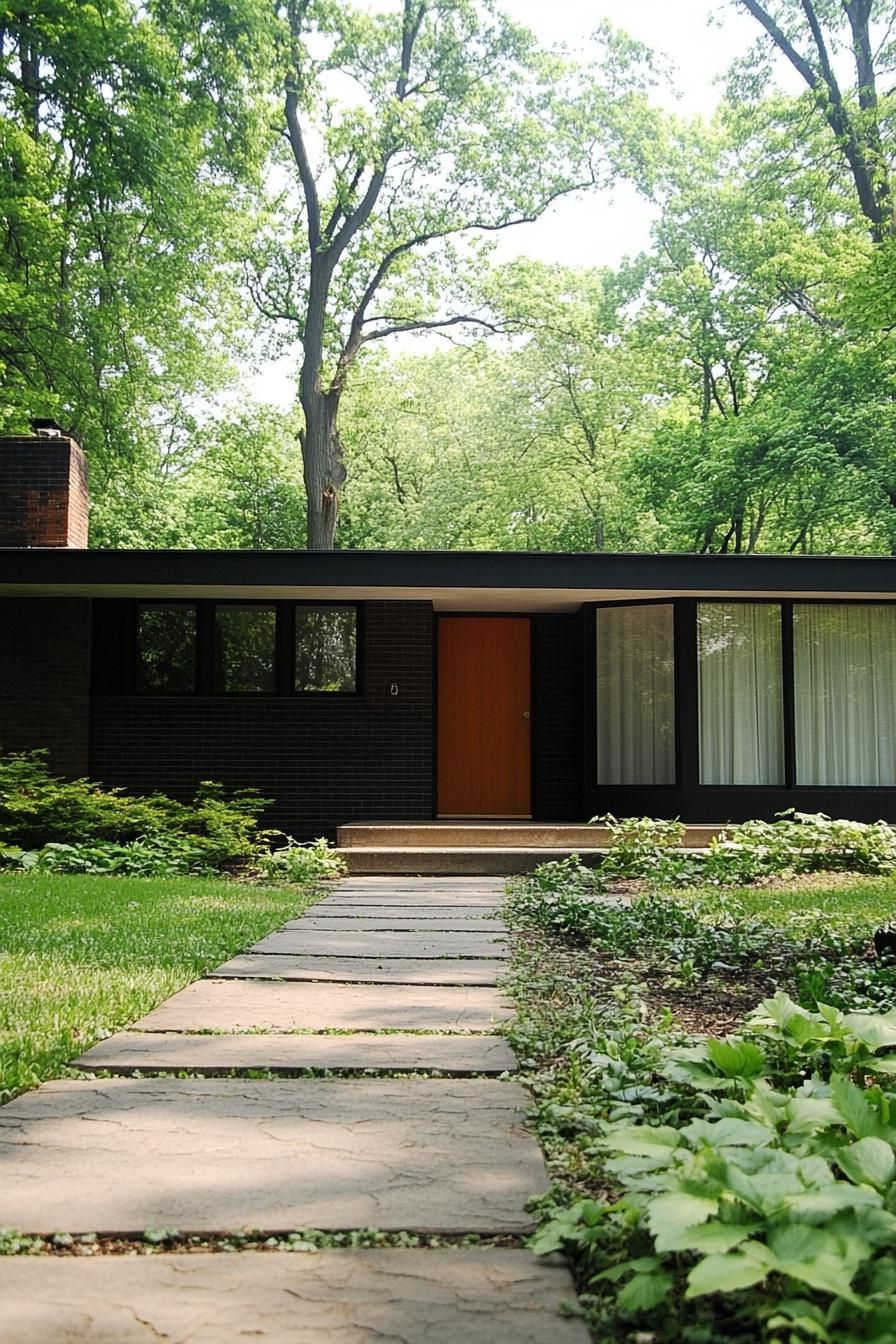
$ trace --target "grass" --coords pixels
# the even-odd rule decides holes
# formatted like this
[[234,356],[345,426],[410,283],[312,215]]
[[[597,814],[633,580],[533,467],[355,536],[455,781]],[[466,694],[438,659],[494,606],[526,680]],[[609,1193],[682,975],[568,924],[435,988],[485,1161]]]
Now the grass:
[[734,914],[782,927],[805,921],[822,919],[834,930],[858,933],[868,933],[896,918],[896,877],[819,873],[793,881],[726,889],[710,888],[689,888],[685,894],[706,901],[708,910],[726,909]]
[[317,894],[310,890],[252,886],[224,880],[197,878],[154,879],[0,873],[0,1102],[61,1073],[67,1062],[101,1038],[125,1026],[186,984],[246,947],[313,902]]

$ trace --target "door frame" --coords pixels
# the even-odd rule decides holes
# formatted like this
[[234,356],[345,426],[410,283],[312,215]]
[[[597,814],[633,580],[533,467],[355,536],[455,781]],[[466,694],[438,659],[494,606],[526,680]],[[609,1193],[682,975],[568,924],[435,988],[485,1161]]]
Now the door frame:
[[[439,744],[438,740],[439,700],[439,626],[441,619],[464,618],[468,619],[489,618],[510,618],[527,620],[529,625],[530,729],[529,763],[530,767],[530,816],[505,819],[518,822],[535,821],[537,816],[536,740],[539,729],[535,705],[536,691],[536,643],[538,626],[531,613],[522,611],[493,610],[483,611],[452,610],[448,612],[434,611],[432,639],[433,677],[432,744],[432,817],[434,821],[453,822],[456,818],[440,817],[438,792]],[[489,820],[500,821],[500,816],[479,818],[484,822]],[[478,819],[471,816],[470,821],[474,822]]]

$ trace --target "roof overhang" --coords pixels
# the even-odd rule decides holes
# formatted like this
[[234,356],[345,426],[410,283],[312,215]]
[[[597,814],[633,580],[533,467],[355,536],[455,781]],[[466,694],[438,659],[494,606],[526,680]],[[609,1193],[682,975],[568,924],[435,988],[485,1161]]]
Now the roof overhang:
[[877,600],[896,597],[896,557],[478,552],[104,551],[32,549],[0,551],[0,595],[286,600],[357,601],[429,601],[440,611],[570,611],[587,602],[694,596],[839,598]]

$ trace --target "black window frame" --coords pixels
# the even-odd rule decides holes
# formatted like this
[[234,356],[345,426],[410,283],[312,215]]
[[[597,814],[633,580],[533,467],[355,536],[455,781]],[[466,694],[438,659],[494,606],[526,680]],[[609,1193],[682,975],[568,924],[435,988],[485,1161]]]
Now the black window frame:
[[[213,599],[213,598],[114,599],[97,605],[94,621],[93,694],[126,695],[147,699],[159,697],[167,699],[218,699],[227,701],[285,699],[332,703],[357,700],[364,695],[364,604],[350,601]],[[215,612],[224,607],[253,607],[275,611],[274,691],[228,691],[215,684]],[[295,612],[303,608],[351,610],[355,615],[355,685],[353,690],[297,690],[295,686]],[[140,687],[138,675],[139,643],[139,612],[145,608],[174,606],[195,610],[195,674],[193,691],[173,691]]]
[[[347,699],[356,698],[362,694],[362,663],[361,652],[363,644],[363,605],[350,602],[328,602],[307,600],[288,604],[289,608],[284,634],[288,643],[289,685],[291,694],[297,698],[318,700]],[[354,611],[355,617],[355,648],[354,685],[351,690],[300,689],[296,687],[296,614],[300,609]]]
[[[893,797],[896,786],[877,785],[799,784],[796,780],[795,685],[793,614],[796,606],[896,606],[893,599],[731,594],[620,599],[583,604],[586,616],[586,685],[590,690],[585,699],[586,761],[586,795],[594,811],[613,810],[612,801],[634,813],[650,814],[652,801],[658,809],[680,806],[683,811],[694,812],[693,801],[718,797],[757,798],[775,797],[783,799],[783,806],[800,806],[800,799],[816,800],[821,807],[827,797],[834,807],[836,798],[858,794]],[[697,604],[775,605],[781,609],[781,642],[784,750],[784,781],[781,785],[701,784],[699,776],[699,726]],[[607,785],[597,782],[596,614],[601,608],[672,604],[674,609],[676,776],[675,784]]]
[[[131,646],[130,671],[133,693],[143,698],[160,696],[167,698],[188,698],[197,695],[200,681],[199,634],[199,619],[198,604],[188,599],[159,599],[146,601],[139,600],[133,603],[130,625]],[[148,687],[139,685],[140,653],[140,612],[150,609],[169,608],[173,607],[194,611],[193,680],[193,690],[172,690],[159,687]]]

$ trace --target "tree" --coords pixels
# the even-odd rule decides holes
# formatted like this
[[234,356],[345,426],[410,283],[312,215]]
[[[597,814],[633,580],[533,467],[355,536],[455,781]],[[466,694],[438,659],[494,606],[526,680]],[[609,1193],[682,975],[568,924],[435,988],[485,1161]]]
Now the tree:
[[[297,233],[280,237],[273,226],[257,250],[250,286],[262,314],[292,330],[302,344],[298,391],[304,416],[302,448],[308,503],[308,545],[315,549],[333,547],[346,468],[337,417],[349,373],[364,347],[398,333],[467,324],[484,319],[470,304],[462,274],[483,251],[475,240],[537,217],[560,195],[594,184],[602,171],[597,145],[599,133],[618,134],[627,113],[634,122],[642,99],[637,87],[617,88],[612,97],[593,78],[538,48],[530,33],[506,20],[487,0],[404,0],[397,12],[375,14],[322,0],[288,0],[284,139],[289,164],[296,174],[301,223]],[[620,83],[638,54],[629,44],[610,43]],[[288,191],[279,203],[281,209],[292,203]]]
[[234,241],[239,238],[248,190],[265,154],[263,103],[251,86],[268,53],[258,0],[180,1],[160,0],[49,0],[13,6],[0,0],[0,381],[3,427],[22,428],[32,414],[53,415],[77,433],[88,454],[96,494],[124,487],[124,476],[138,481],[190,431],[189,399],[213,391],[227,375],[226,354],[240,321]]
[[[783,54],[807,85],[847,164],[859,203],[873,240],[878,243],[896,230],[892,174],[884,143],[883,122],[892,112],[892,93],[881,99],[878,89],[879,73],[892,74],[896,65],[896,51],[890,38],[893,14],[891,0],[779,0],[772,4],[762,4],[757,0],[734,0],[758,21],[778,51]],[[843,89],[837,70],[837,55],[844,47],[849,51],[855,76],[854,88]],[[879,45],[871,31],[876,20],[884,28]]]

